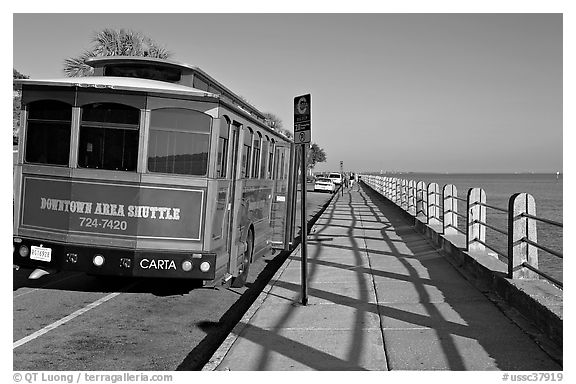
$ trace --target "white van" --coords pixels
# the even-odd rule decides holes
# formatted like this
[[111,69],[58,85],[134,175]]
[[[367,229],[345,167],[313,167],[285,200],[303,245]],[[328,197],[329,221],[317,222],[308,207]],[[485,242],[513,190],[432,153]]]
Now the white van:
[[336,185],[341,185],[343,181],[343,178],[341,174],[339,173],[330,173],[328,177],[329,179],[333,180]]

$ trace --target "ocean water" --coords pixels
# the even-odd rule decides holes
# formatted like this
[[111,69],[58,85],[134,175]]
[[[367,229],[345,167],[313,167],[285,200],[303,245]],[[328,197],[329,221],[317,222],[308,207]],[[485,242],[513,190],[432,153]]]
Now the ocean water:
[[[456,186],[459,197],[466,198],[468,190],[472,188],[483,188],[486,193],[486,203],[493,206],[508,209],[508,203],[511,196],[516,193],[529,193],[534,197],[536,206],[536,216],[563,223],[563,175],[549,174],[442,174],[420,173],[385,174],[397,178],[424,182],[428,184],[434,182],[439,184],[441,190],[444,185],[451,184]],[[563,228],[537,221],[537,239],[538,243],[559,252],[563,252]],[[559,280],[563,281],[563,266],[562,259],[539,249],[539,268]],[[503,253],[507,253],[507,237],[487,227],[486,236],[486,242]],[[507,231],[507,214],[488,208],[486,214],[488,223],[500,229]],[[458,217],[458,226],[461,230],[465,230],[465,218]],[[459,213],[465,214],[465,202],[458,201],[458,208]]]

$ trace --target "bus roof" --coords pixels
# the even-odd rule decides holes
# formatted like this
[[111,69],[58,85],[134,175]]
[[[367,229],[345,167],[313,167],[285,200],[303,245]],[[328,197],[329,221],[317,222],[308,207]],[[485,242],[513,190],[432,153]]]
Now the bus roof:
[[42,85],[80,87],[106,89],[166,93],[196,96],[206,96],[215,98],[219,98],[219,95],[177,84],[159,81],[138,78],[91,76],[89,77],[76,77],[53,79],[15,79],[13,83],[25,85]]

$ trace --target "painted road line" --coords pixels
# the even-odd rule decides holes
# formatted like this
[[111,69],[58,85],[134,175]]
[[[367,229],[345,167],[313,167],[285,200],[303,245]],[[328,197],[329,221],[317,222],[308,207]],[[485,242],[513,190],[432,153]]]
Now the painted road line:
[[[40,330],[13,343],[13,349],[25,344],[49,332],[81,315],[98,306],[114,298],[123,292],[116,292],[108,295],[94,302],[89,304],[85,307],[81,309],[76,311],[69,315],[41,329]],[[124,289],[127,290],[136,284],[135,282]]]

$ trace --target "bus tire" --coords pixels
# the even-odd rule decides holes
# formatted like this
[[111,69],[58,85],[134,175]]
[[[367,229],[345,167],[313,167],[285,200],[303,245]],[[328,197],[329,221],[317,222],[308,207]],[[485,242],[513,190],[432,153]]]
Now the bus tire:
[[239,275],[232,280],[231,287],[236,288],[242,288],[246,283],[249,272],[250,264],[253,250],[254,236],[251,229],[248,234],[246,250],[245,251],[242,260],[242,270]]

